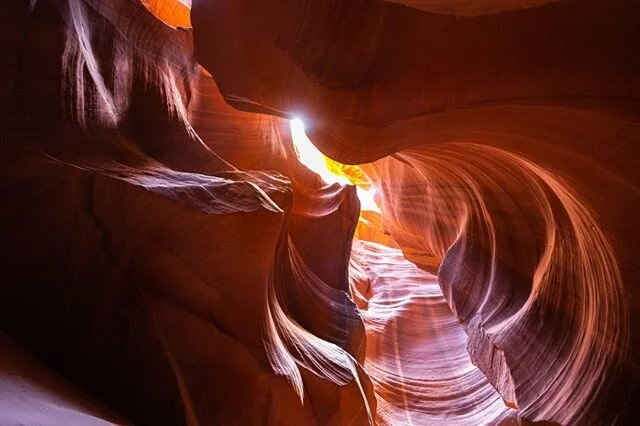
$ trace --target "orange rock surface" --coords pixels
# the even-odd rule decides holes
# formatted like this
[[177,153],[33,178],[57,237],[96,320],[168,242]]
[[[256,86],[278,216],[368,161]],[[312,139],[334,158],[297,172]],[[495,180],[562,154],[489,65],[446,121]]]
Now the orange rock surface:
[[0,200],[0,260],[0,424],[264,425],[412,425],[551,424],[574,425],[635,424],[640,415],[634,402],[640,398],[640,268],[635,247],[640,235],[640,3],[632,0],[391,0],[192,0],[7,0],[0,8]]

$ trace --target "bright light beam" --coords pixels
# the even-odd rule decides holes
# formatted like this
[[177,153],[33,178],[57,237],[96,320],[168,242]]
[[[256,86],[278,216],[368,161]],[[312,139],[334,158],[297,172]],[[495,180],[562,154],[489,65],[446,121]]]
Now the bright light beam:
[[380,209],[374,199],[375,189],[372,185],[369,189],[362,188],[352,182],[348,176],[337,175],[330,170],[325,159],[326,157],[317,149],[306,135],[304,124],[300,118],[294,118],[290,123],[291,133],[295,151],[299,161],[312,171],[319,175],[323,181],[329,184],[337,183],[341,185],[355,185],[361,206],[361,211],[372,211],[380,213]]

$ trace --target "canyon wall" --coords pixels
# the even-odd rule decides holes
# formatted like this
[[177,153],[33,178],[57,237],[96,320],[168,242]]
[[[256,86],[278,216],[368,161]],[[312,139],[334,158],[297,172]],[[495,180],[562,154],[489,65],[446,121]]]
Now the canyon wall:
[[[640,4],[631,0],[484,1],[480,2],[281,0],[195,1],[77,0],[7,1],[0,9],[2,139],[0,144],[1,252],[4,278],[0,287],[0,329],[38,361],[17,367],[6,361],[3,372],[20,369],[38,384],[18,410],[0,412],[0,423],[33,422],[44,403],[58,408],[48,425],[93,418],[97,424],[205,425],[492,424],[547,421],[563,424],[631,424],[637,415],[640,344],[640,271],[634,243],[640,238],[640,55]],[[355,186],[326,183],[298,161],[288,121],[300,117],[312,142],[333,161],[360,165],[375,191],[382,216],[365,222]],[[17,389],[7,373],[0,389]],[[15,359],[12,350],[3,351],[3,360]]]

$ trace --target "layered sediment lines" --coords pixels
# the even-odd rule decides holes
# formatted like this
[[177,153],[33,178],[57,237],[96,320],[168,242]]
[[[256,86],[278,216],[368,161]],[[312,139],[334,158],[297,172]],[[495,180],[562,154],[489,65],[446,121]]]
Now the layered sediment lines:
[[[640,6],[628,1],[551,2],[538,7],[460,18],[377,2],[340,4],[285,1],[268,19],[267,2],[215,6],[209,0],[193,3],[195,57],[215,76],[228,103],[242,109],[308,118],[308,134],[321,151],[334,159],[352,164],[370,162],[374,184],[383,190],[383,225],[411,260],[430,271],[437,269],[439,282],[452,311],[468,331],[470,356],[508,403],[532,420],[595,424],[630,421],[633,409],[628,406],[635,385],[624,378],[637,375],[638,329],[636,312],[628,307],[640,303],[637,285],[640,275],[630,242],[640,235],[636,217],[639,207],[636,139],[639,133],[638,106],[640,66],[637,51]],[[262,69],[243,79],[231,73],[237,68]],[[241,40],[242,50],[219,41],[228,38]],[[246,31],[232,22],[252,23]]]
[[361,310],[367,334],[367,350],[365,360],[365,369],[372,379],[378,402],[377,425],[422,425],[444,423],[452,425],[496,424],[515,412],[508,408],[484,375],[472,362],[467,351],[467,336],[462,326],[452,313],[440,289],[436,276],[421,270],[405,258],[400,250],[369,242],[359,241],[354,244],[352,258],[366,274],[353,283],[355,292],[370,294],[366,309]]
[[[1,328],[70,381],[135,424],[368,424],[376,411],[371,386],[358,361],[362,356],[363,327],[354,305],[346,296],[350,246],[359,208],[354,188],[329,187],[290,158],[292,147],[280,138],[280,127],[289,124],[236,111],[223,103],[210,78],[202,76],[190,55],[188,34],[165,26],[135,2],[44,1],[30,5],[12,2],[1,10],[8,27],[25,19],[29,25],[15,29],[19,37],[1,39],[8,56],[4,68],[4,128],[12,137],[2,145],[2,197],[13,201],[2,208],[3,262],[7,278],[0,287]],[[40,410],[42,400],[28,394],[24,406]],[[314,231],[332,238],[304,239]],[[6,412],[0,422],[15,421],[14,413]],[[320,254],[342,252],[326,261]],[[31,420],[25,408],[19,422]],[[57,393],[44,398],[54,405]],[[81,407],[71,418],[82,417]],[[52,425],[65,422],[51,417]]]
[[472,144],[453,144],[382,160],[376,164],[383,191],[383,210],[391,216],[387,228],[401,247],[407,247],[419,266],[421,257],[433,256],[440,260],[438,280],[453,312],[468,333],[468,353],[509,405],[531,420],[550,420],[565,424],[597,422],[591,413],[606,410],[594,396],[600,388],[623,387],[620,382],[624,369],[628,344],[628,307],[612,247],[604,237],[592,212],[586,208],[569,183],[520,157],[494,148]]
[[[630,0],[491,1],[447,3],[408,1],[410,7],[383,1],[195,0],[187,21],[188,2],[120,0],[9,0],[0,7],[0,131],[1,266],[0,329],[80,391],[61,385],[37,362],[18,366],[37,382],[16,410],[0,413],[0,423],[29,422],[45,402],[56,406],[52,425],[69,420],[162,425],[356,425],[489,424],[524,419],[574,425],[626,424],[638,417],[640,272],[635,244],[640,237],[640,156],[637,145],[640,134],[640,3]],[[361,166],[376,189],[382,215],[358,226],[360,204],[354,186],[328,185],[296,161],[287,119],[302,118],[313,143],[331,159]],[[352,240],[356,234],[394,247]],[[95,405],[91,397],[118,413],[122,419]],[[26,387],[6,380],[0,390]]]

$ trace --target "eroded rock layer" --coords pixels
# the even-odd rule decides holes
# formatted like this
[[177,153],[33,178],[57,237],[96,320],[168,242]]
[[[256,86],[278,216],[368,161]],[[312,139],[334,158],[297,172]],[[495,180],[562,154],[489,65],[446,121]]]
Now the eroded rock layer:
[[[9,104],[5,105],[11,137],[3,146],[2,195],[18,201],[3,208],[4,258],[8,278],[1,287],[2,327],[54,369],[137,424],[263,424],[327,424],[366,423],[376,410],[369,383],[355,357],[362,357],[362,324],[352,302],[346,297],[349,250],[359,208],[353,188],[327,187],[281,150],[278,123],[235,111],[215,98],[215,88],[191,60],[188,34],[166,27],[134,2],[100,3],[41,1],[28,10],[17,2],[2,10],[8,21],[23,18],[29,24],[16,30],[26,42],[6,41],[11,60],[6,68]],[[241,171],[212,151],[213,146],[249,151],[253,142],[259,142],[255,168],[273,171]],[[310,244],[300,234],[318,227],[337,236]],[[340,249],[344,255],[324,263],[313,250],[331,252]],[[199,90],[206,90],[210,96],[195,97]]]
[[[571,185],[520,157],[480,145],[456,144],[418,153],[410,153],[380,162],[380,178],[384,183],[384,205],[396,218],[389,227],[400,245],[410,247],[413,252],[430,253],[442,259],[437,278],[452,309],[468,333],[468,349],[472,360],[487,376],[508,404],[535,420],[552,420],[565,424],[595,421],[585,407],[596,409],[600,401],[593,398],[598,389],[621,385],[628,345],[628,308],[619,271],[614,261],[612,247],[604,238],[593,215],[571,189]],[[428,199],[416,195],[416,187],[429,193]],[[435,230],[431,233],[417,233],[417,228]],[[444,162],[447,168],[437,167]]]
[[[20,370],[31,386],[2,374],[0,390],[28,389],[14,410],[0,412],[0,424],[41,422],[38,410],[51,407],[48,424],[88,423],[172,425],[344,425],[509,424],[522,421],[550,421],[568,425],[632,424],[638,415],[640,271],[634,242],[640,238],[640,106],[640,3],[630,0],[337,2],[325,0],[193,0],[9,0],[0,7],[0,132],[1,260],[0,329],[40,360],[15,364],[15,345],[3,347],[4,371]],[[380,207],[360,213],[359,190],[349,184],[328,184],[298,162],[288,121],[302,118],[312,142],[333,160],[354,164]]]
[[373,380],[378,400],[377,425],[425,425],[443,422],[447,424],[496,424],[507,417],[512,410],[508,408],[480,370],[472,364],[466,349],[467,335],[452,313],[439,287],[435,276],[421,270],[404,258],[400,250],[368,242],[358,242],[353,251],[354,259],[366,273],[355,285],[357,291],[370,294],[366,309],[361,310],[367,332],[367,352],[365,368]]

